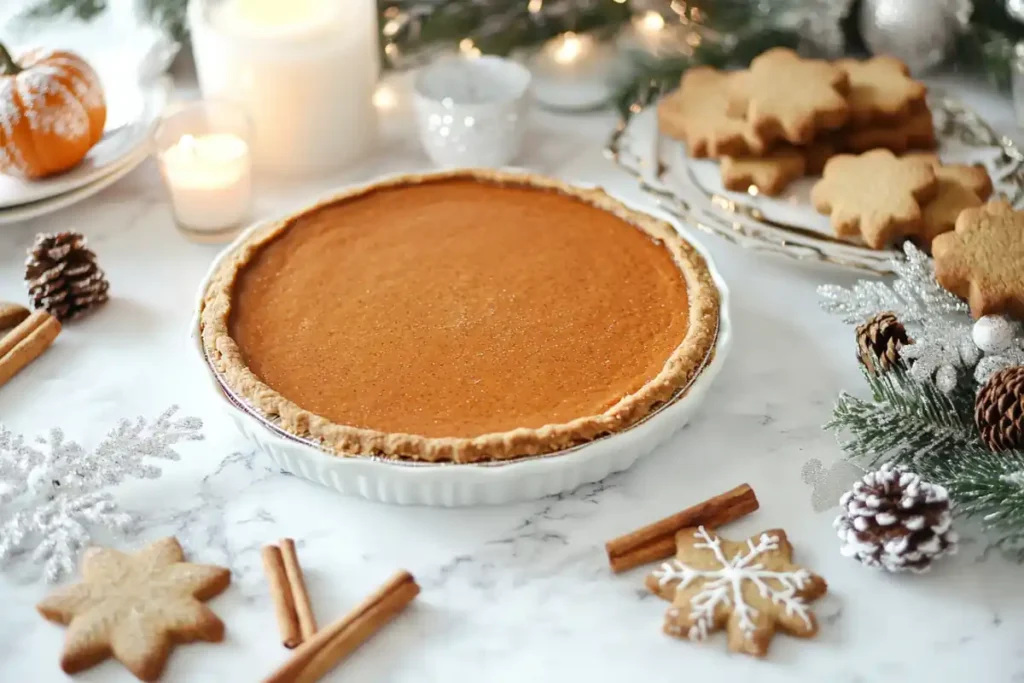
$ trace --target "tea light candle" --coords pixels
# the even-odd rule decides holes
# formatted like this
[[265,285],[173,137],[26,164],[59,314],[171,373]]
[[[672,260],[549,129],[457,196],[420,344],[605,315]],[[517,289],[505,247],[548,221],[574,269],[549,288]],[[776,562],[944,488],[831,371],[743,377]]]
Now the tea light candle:
[[534,96],[539,103],[554,109],[571,110],[592,109],[606,104],[613,93],[620,64],[617,51],[613,45],[598,41],[593,35],[568,32],[558,36],[547,43],[534,55],[529,64],[533,77]]
[[377,118],[373,98],[379,71],[376,2],[369,0],[191,0],[188,15],[199,82],[204,97],[235,102],[247,111],[254,124],[252,155],[256,168],[277,173],[302,175],[333,170],[362,157],[376,141]]
[[641,15],[634,17],[631,22],[638,42],[645,50],[653,54],[659,54],[663,48],[662,44],[667,33],[665,19],[660,13],[653,11],[648,11]]
[[693,7],[690,11],[689,16],[683,15],[669,23],[661,13],[652,10],[633,17],[628,28],[619,33],[618,42],[625,52],[639,53],[642,58],[661,57],[692,54],[693,49],[699,45],[702,39],[698,29],[704,19],[698,8]]
[[198,233],[216,233],[239,227],[249,214],[251,199],[250,147],[240,137],[227,133],[213,133],[197,136],[186,134],[160,154],[159,161],[168,190],[176,219],[183,229]]

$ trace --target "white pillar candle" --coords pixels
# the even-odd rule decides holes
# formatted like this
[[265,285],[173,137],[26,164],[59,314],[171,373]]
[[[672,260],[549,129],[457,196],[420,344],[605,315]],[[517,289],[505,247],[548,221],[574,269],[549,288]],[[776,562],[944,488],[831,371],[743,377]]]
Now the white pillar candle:
[[175,217],[184,229],[197,233],[215,233],[237,227],[247,218],[251,200],[251,181],[249,148],[245,141],[235,135],[223,133],[195,136],[187,134],[160,153],[159,159],[161,168],[170,196]]
[[189,7],[189,23],[200,86],[205,98],[232,100],[245,108],[254,123],[253,160],[258,169],[281,173],[304,174],[334,170],[362,157],[376,141],[376,111],[372,100],[379,71],[375,0],[192,0]]

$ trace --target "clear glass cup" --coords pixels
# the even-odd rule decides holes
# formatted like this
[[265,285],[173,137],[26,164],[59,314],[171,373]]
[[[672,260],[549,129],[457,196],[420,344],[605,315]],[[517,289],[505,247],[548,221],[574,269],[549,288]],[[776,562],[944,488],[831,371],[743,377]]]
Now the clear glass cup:
[[154,133],[157,160],[178,229],[189,239],[200,242],[224,242],[230,240],[249,219],[252,201],[252,164],[251,155],[252,125],[247,114],[239,107],[227,102],[204,100],[183,104],[171,109],[163,116]]

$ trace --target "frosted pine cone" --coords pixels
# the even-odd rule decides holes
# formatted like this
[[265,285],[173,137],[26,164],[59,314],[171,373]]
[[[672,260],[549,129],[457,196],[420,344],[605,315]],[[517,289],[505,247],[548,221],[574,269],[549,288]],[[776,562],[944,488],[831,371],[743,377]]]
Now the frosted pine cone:
[[1015,366],[996,372],[982,388],[976,398],[975,413],[975,420],[981,439],[993,452],[997,452],[1019,448],[1024,445],[1024,366]]
[[873,375],[888,371],[900,364],[901,358],[900,352],[901,348],[913,343],[904,327],[892,312],[884,312],[876,315],[855,329],[858,349],[858,357],[866,369]]
[[942,486],[925,482],[916,474],[885,464],[879,471],[868,473],[840,498],[841,513],[833,523],[843,544],[841,552],[844,556],[853,557],[868,566],[877,567],[893,572],[910,570],[916,573],[927,571],[934,559],[956,552],[958,536],[951,528],[952,518],[948,494]]
[[108,300],[109,285],[103,270],[96,264],[96,255],[87,247],[85,238],[77,232],[70,231],[54,234],[39,234],[28,254],[25,271],[25,276],[33,307],[45,310],[62,322],[77,317]]

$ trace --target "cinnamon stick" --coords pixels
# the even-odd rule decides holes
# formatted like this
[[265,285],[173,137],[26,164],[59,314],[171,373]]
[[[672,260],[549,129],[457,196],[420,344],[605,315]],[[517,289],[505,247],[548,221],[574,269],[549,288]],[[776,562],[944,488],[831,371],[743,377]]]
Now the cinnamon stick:
[[30,311],[25,307],[18,304],[8,302],[0,301],[0,330],[4,330],[12,328],[20,324],[29,317]]
[[304,642],[309,639],[317,632],[317,626],[311,603],[305,583],[303,572],[299,563],[294,540],[289,537],[278,541],[288,583],[298,622],[301,637]]
[[49,348],[61,331],[61,326],[58,320],[45,311],[37,311],[0,339],[0,386],[2,386]]
[[661,520],[606,543],[606,550],[612,571],[619,573],[644,564],[670,557],[675,553],[675,534],[681,529],[702,525],[709,527],[718,527],[735,520],[758,509],[759,505],[755,494],[749,485],[743,484],[737,487]]
[[348,656],[374,635],[402,611],[419,594],[419,586],[414,583],[406,583],[396,592],[367,611],[364,616],[353,621],[350,626],[333,638],[312,658],[295,679],[295,683],[316,683]]
[[288,649],[297,647],[302,641],[298,620],[280,549],[273,545],[263,547],[262,554],[263,563],[274,605],[283,644]]
[[315,681],[367,640],[412,601],[419,592],[419,588],[411,574],[404,570],[396,573],[387,582],[344,617],[325,627],[295,650],[291,658],[266,679],[263,683],[293,683],[297,681]]

